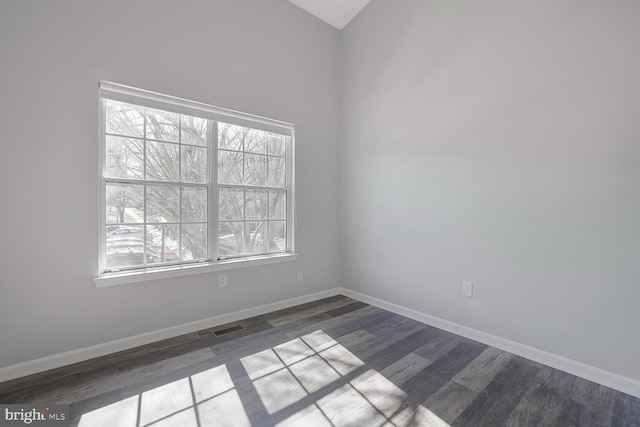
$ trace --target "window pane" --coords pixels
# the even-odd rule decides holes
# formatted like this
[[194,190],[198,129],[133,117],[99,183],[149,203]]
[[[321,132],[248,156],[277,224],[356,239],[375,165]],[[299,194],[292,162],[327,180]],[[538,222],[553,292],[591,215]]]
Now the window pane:
[[244,191],[242,190],[230,188],[222,188],[219,192],[219,219],[227,221],[240,220],[244,219]]
[[119,135],[137,137],[144,137],[144,117],[142,107],[110,100],[106,100],[106,120],[105,129],[106,133],[110,133]]
[[143,231],[140,225],[134,224],[114,224],[110,225],[107,225],[106,228],[107,237],[122,236],[133,236],[142,238]]
[[245,128],[245,152],[252,152],[262,154],[266,154],[267,148],[268,135],[266,132],[254,129]]
[[245,158],[244,183],[248,185],[256,185],[263,186],[267,184],[267,156],[245,154]]
[[179,225],[152,225],[147,227],[147,263],[151,264],[162,263],[174,263],[180,261],[178,254],[179,244]]
[[168,222],[176,222],[180,221],[180,188],[176,185],[149,185],[147,188],[147,222],[153,223]]
[[143,140],[138,139],[110,136],[106,136],[106,177],[111,178],[118,178],[139,179],[143,179]]
[[[130,92],[125,103],[101,98],[104,114],[101,118],[101,154],[105,201],[104,220],[106,244],[100,252],[107,255],[99,261],[102,267],[113,270],[128,266],[141,267],[206,260],[212,252],[223,258],[287,251],[288,203],[289,167],[294,165],[288,158],[292,137],[265,131],[252,128],[262,126],[248,117],[237,116],[245,126],[219,122],[197,116],[206,114],[194,103],[193,115],[179,113],[127,103],[131,102],[148,103],[144,96]],[[209,206],[211,190],[216,191],[217,205]],[[209,234],[219,237],[209,242]],[[168,104],[159,108],[175,109]],[[209,181],[215,174],[217,183]],[[214,165],[208,162],[215,157]]]
[[178,181],[179,175],[179,154],[178,145],[158,142],[148,141],[147,146],[146,173],[146,178],[151,180],[166,181]]
[[266,252],[265,241],[265,227],[268,222],[262,221],[264,222],[246,222],[245,229],[245,250],[247,254],[263,253]]
[[244,222],[219,222],[218,252],[219,256],[223,257],[227,256],[240,255],[243,253],[244,239]]
[[256,191],[250,190],[246,191],[245,220],[262,220],[267,218],[268,210],[268,193],[265,191]]
[[144,244],[143,227],[121,226],[110,225],[106,227],[106,261],[108,269],[130,266],[142,265],[144,260],[143,248]]
[[286,183],[285,168],[285,158],[268,156],[268,185],[274,187],[285,187]]
[[207,222],[207,189],[202,187],[183,187],[182,194],[182,222]]
[[198,183],[207,183],[207,149],[203,148],[188,146],[182,146],[182,165],[181,169],[183,182]]
[[179,142],[179,114],[166,111],[150,109],[146,109],[146,138],[172,142]]
[[268,154],[278,156],[285,157],[286,144],[285,142],[287,137],[283,135],[271,134],[270,133],[268,141]]
[[116,184],[106,183],[106,224],[129,223],[139,223],[143,222],[143,186],[130,184]]
[[243,184],[243,154],[241,153],[221,150],[218,153],[218,183],[223,184]]
[[147,216],[146,220],[150,223],[179,222],[179,206],[180,195],[178,186],[162,185],[149,185],[147,188],[146,208]]
[[268,251],[286,251],[287,246],[286,237],[286,221],[269,221],[269,236]]
[[153,223],[164,222],[176,222],[180,221],[180,187],[176,185],[149,185],[147,188],[147,222]]
[[220,149],[234,150],[238,151],[243,149],[243,141],[245,130],[245,128],[239,126],[218,122],[218,145]]
[[286,220],[286,193],[283,191],[271,191],[269,194],[269,218],[272,219]]
[[182,230],[182,257],[184,261],[206,259],[207,257],[207,224],[189,224],[187,225],[183,225]]
[[207,145],[207,140],[206,136],[207,132],[207,120],[201,118],[183,115],[181,118],[181,143],[187,144],[205,146]]

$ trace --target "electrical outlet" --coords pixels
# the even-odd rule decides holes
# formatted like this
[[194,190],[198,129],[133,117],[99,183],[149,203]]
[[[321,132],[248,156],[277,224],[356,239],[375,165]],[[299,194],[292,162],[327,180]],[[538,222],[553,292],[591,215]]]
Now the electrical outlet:
[[227,274],[220,274],[219,277],[219,287],[226,287],[228,283],[227,278]]
[[299,271],[298,271],[297,275],[297,279],[298,281],[302,281],[303,279],[303,271],[301,270]]
[[463,296],[472,297],[473,295],[473,283],[469,281],[463,281],[462,286],[462,294]]

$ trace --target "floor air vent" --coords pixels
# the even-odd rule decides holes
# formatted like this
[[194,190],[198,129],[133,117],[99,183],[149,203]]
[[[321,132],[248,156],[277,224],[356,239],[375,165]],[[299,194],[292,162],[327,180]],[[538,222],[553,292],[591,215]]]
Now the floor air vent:
[[231,327],[214,331],[214,335],[217,336],[222,336],[236,332],[241,331],[245,329],[242,325],[236,325]]

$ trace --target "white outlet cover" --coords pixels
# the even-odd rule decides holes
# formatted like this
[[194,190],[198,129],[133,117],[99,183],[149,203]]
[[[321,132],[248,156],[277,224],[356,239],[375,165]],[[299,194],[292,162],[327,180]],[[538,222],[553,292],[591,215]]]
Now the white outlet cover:
[[462,286],[462,293],[464,296],[471,297],[473,296],[473,283],[469,281],[463,281]]

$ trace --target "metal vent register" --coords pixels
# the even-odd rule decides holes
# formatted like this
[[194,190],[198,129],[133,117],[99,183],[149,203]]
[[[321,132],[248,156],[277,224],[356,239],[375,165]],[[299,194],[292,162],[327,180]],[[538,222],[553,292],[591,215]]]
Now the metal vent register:
[[215,336],[222,336],[240,331],[244,330],[245,328],[241,325],[236,325],[228,328],[218,330],[213,332]]

